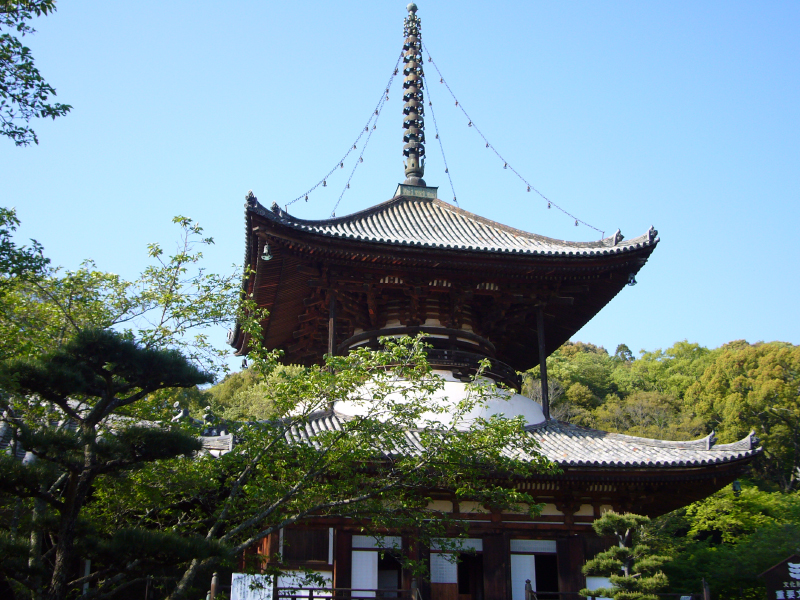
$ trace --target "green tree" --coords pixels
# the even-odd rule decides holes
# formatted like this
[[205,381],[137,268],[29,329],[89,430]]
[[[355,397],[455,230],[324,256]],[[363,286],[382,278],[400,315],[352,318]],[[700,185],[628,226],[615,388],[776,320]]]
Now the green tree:
[[84,329],[113,328],[148,348],[178,348],[195,364],[208,371],[224,370],[229,351],[209,339],[207,330],[231,324],[235,318],[241,279],[238,274],[217,275],[202,270],[203,248],[215,243],[213,238],[204,236],[202,227],[188,218],[179,216],[172,220],[180,229],[180,238],[175,253],[166,256],[160,244],[148,244],[148,254],[152,262],[135,280],[128,281],[118,275],[99,270],[92,261],[86,261],[79,269],[72,271],[46,266],[34,278],[5,277],[9,284],[0,298],[0,359],[37,356],[59,346]]
[[82,515],[98,477],[140,467],[144,463],[189,454],[200,447],[195,438],[181,431],[143,424],[141,407],[149,394],[165,388],[188,387],[210,382],[213,378],[189,363],[178,351],[146,349],[115,332],[101,329],[81,331],[60,348],[35,360],[15,360],[0,366],[0,382],[6,393],[1,403],[6,425],[11,428],[15,445],[25,450],[36,465],[20,463],[14,455],[0,455],[0,476],[3,482],[2,492],[28,502],[31,507],[30,529],[23,537],[19,528],[6,538],[12,546],[21,547],[27,539],[28,569],[17,572],[14,558],[3,568],[5,577],[31,593],[32,597],[62,600],[84,582],[103,580],[98,590],[101,594],[122,580],[144,576],[156,561],[144,554],[125,565],[110,566],[108,556],[117,557],[119,552],[95,558],[96,571],[83,578],[70,581],[75,560],[80,554],[91,556],[134,539],[139,541],[138,548],[168,543],[180,547],[180,540],[169,540],[169,535],[131,526],[104,537],[80,531]]
[[713,359],[713,352],[697,344],[684,340],[675,344],[666,350],[659,349],[652,352],[641,351],[641,356],[637,361],[623,362],[614,369],[611,379],[619,391],[626,395],[638,391],[655,391],[681,399],[686,391],[703,373]]
[[42,246],[37,242],[31,239],[31,246],[17,246],[13,239],[13,234],[20,224],[15,210],[0,207],[0,294],[3,294],[21,280],[26,280],[41,275],[50,262],[42,254]]
[[584,589],[579,593],[583,596],[596,596],[611,597],[617,600],[658,600],[656,593],[662,590],[668,585],[668,581],[661,568],[670,558],[655,554],[648,540],[646,526],[651,520],[647,517],[629,513],[621,514],[609,511],[593,523],[593,527],[598,536],[616,538],[618,544],[590,559],[583,568],[584,574],[604,576],[608,577],[613,587],[593,590]]
[[36,32],[29,23],[33,17],[43,16],[55,11],[55,0],[0,0],[0,134],[12,139],[17,146],[26,146],[32,142],[38,144],[38,139],[34,130],[27,124],[34,118],[50,117],[54,119],[67,114],[72,109],[70,105],[58,103],[49,103],[50,97],[56,95],[55,89],[48,84],[35,66],[33,57],[29,48],[25,46],[20,38]]
[[657,534],[659,551],[674,557],[663,569],[669,578],[671,591],[683,593],[697,592],[701,578],[706,578],[714,597],[725,598],[735,596],[755,600],[763,598],[765,591],[764,581],[758,577],[760,573],[787,556],[800,551],[800,494],[764,490],[743,480],[739,493],[728,486],[708,498],[655,520],[653,531]]
[[604,430],[657,439],[685,440],[694,439],[703,435],[706,428],[705,424],[701,419],[685,410],[683,405],[675,397],[655,391],[636,391],[622,398],[616,395],[608,395],[603,403],[593,413],[595,426]]
[[800,346],[779,342],[750,344],[741,341],[728,344],[717,351],[713,362],[705,370],[700,378],[686,390],[685,405],[697,413],[710,427],[715,429],[721,442],[737,441],[754,429],[763,444],[765,454],[757,459],[756,468],[760,476],[786,491],[797,490],[800,463]]
[[[237,556],[265,536],[311,516],[344,516],[362,524],[365,532],[377,534],[385,529],[411,531],[422,541],[442,537],[451,518],[428,510],[431,490],[451,490],[457,497],[499,508],[530,504],[535,514],[534,499],[506,484],[511,478],[546,471],[553,467],[540,455],[522,420],[498,417],[466,423],[469,412],[495,389],[479,381],[465,400],[447,402],[435,394],[442,389],[442,380],[432,374],[420,340],[385,341],[383,352],[361,349],[342,357],[328,357],[326,365],[307,368],[272,380],[272,419],[229,426],[235,428],[241,443],[219,458],[182,459],[160,462],[97,486],[94,520],[106,527],[118,522],[143,522],[153,528],[177,530],[221,543]],[[193,561],[175,586],[165,586],[161,593],[168,598],[186,598],[200,574],[220,565],[220,558],[211,556]],[[352,415],[328,430],[313,426],[320,413],[345,404]],[[255,348],[250,357],[258,372],[268,376],[276,368],[274,355]],[[506,451],[510,446],[518,451],[511,457]]]

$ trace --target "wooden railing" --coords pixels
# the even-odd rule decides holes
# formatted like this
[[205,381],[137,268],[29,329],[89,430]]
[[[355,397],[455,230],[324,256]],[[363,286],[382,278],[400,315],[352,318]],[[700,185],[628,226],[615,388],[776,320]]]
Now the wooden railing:
[[368,589],[342,588],[278,587],[275,600],[378,600],[384,599],[401,600],[418,600],[415,589]]

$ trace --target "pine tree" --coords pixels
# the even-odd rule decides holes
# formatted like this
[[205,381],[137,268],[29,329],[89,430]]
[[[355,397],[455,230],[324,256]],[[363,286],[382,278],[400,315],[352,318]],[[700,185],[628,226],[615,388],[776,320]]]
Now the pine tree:
[[[72,581],[78,559],[93,555],[116,557],[127,563],[128,579],[149,575],[147,567],[180,558],[205,558],[216,550],[193,539],[127,526],[110,536],[92,535],[81,517],[99,476],[113,474],[141,467],[146,463],[194,453],[201,446],[193,435],[142,421],[139,408],[153,392],[164,388],[187,387],[210,382],[212,377],[193,366],[177,351],[147,349],[111,330],[97,329],[80,332],[64,346],[36,360],[12,360],[0,366],[0,388],[5,427],[12,430],[14,453],[0,456],[0,478],[5,506],[13,506],[16,497],[17,513],[27,512],[30,516],[17,519],[0,546],[0,574],[34,597],[61,600],[85,583],[80,578]],[[90,579],[102,591],[105,584],[113,585],[119,570],[110,566],[106,572],[96,571]],[[15,456],[18,448],[26,454],[21,462]]]
[[659,569],[670,558],[656,555],[646,539],[645,526],[651,521],[648,517],[629,513],[621,514],[609,511],[593,523],[593,528],[598,535],[604,537],[615,537],[619,543],[586,562],[583,568],[584,575],[596,575],[608,577],[613,587],[592,590],[584,589],[579,593],[583,596],[609,597],[615,600],[657,600],[655,593],[664,589],[668,584],[667,576]]

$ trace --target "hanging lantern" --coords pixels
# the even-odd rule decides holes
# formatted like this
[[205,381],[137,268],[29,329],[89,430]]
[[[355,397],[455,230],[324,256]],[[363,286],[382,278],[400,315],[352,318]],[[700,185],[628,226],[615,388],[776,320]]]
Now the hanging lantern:
[[326,180],[323,180],[323,187],[326,187],[327,185],[327,184]]
[[548,204],[547,208],[549,209],[551,208],[551,204],[549,200],[548,203]]
[[449,171],[447,167],[445,170],[446,175],[448,172],[449,174]]
[[575,221],[575,226],[577,227],[579,224],[577,218]]
[[488,148],[489,148],[489,143],[487,142],[485,147]]
[[530,192],[531,190],[531,188],[529,184],[527,187],[527,192]]

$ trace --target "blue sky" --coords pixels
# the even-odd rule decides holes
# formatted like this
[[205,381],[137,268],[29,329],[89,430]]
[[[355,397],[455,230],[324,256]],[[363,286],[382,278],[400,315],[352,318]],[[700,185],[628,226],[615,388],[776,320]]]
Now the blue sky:
[[[800,213],[800,2],[483,2],[419,1],[423,40],[463,107],[509,163],[556,203],[609,234],[618,228],[629,238],[656,226],[662,241],[632,288],[627,288],[575,337],[613,349],[621,342],[635,350],[666,347],[683,338],[713,347],[735,339],[800,342],[798,225]],[[381,1],[323,2],[84,2],[60,2],[57,14],[36,21],[37,34],[28,40],[42,73],[74,111],[64,119],[34,123],[41,145],[22,149],[0,139],[0,192],[4,206],[16,206],[23,223],[20,235],[40,240],[55,263],[74,269],[83,258],[94,258],[101,268],[132,277],[146,266],[146,243],[176,239],[170,220],[177,213],[197,219],[217,241],[207,266],[220,272],[241,261],[244,252],[243,201],[250,188],[264,205],[287,203],[315,184],[345,153],[373,111],[401,49],[405,3]],[[558,239],[591,240],[597,232],[574,223],[531,192],[489,152],[426,62],[429,89],[460,207],[500,222]],[[340,216],[388,200],[402,179],[400,78],[396,79],[364,157],[336,213]],[[353,166],[351,159],[305,202],[294,203],[289,212],[305,218],[328,218]],[[442,200],[452,197],[428,113],[428,185],[439,185]]]

